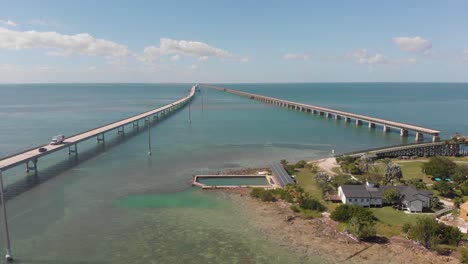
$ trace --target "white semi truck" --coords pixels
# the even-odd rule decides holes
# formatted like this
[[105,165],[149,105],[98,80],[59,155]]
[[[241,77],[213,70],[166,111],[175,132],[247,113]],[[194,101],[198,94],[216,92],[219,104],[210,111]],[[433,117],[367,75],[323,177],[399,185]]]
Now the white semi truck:
[[63,135],[59,135],[52,137],[52,142],[51,140],[50,145],[55,145],[62,144],[65,139],[65,136]]

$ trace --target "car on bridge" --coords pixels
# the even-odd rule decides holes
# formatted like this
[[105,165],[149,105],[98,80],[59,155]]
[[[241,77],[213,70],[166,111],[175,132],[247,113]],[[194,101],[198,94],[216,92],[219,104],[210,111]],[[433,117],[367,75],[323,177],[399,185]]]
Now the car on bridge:
[[42,153],[47,151],[48,150],[44,147],[42,147],[37,150],[41,153]]

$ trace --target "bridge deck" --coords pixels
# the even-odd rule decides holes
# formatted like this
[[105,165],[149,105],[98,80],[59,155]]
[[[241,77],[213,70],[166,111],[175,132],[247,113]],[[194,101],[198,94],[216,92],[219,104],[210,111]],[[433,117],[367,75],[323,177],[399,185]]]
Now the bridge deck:
[[[71,136],[65,139],[64,143],[59,145],[49,145],[49,144],[38,146],[22,152],[3,158],[0,162],[0,169],[4,171],[19,164],[44,156],[56,151],[104,133],[129,124],[134,122],[154,115],[170,108],[181,104],[192,98],[196,90],[196,86],[193,86],[187,96],[176,101],[161,107],[118,121],[96,128]],[[47,147],[47,151],[42,153],[38,152],[40,147]]]
[[323,107],[294,102],[271,97],[259,95],[251,93],[243,92],[211,85],[202,85],[204,86],[218,90],[230,93],[248,97],[259,98],[274,101],[318,111],[320,111],[354,119],[371,123],[379,124],[400,129],[404,129],[431,135],[435,136],[439,136],[440,131],[428,128],[418,126],[410,124],[378,118],[341,111]]

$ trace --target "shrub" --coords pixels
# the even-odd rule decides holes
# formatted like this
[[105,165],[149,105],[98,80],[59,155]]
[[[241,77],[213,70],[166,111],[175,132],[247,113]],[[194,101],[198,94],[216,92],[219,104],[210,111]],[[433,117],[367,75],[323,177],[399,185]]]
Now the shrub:
[[300,197],[299,202],[299,206],[303,209],[313,210],[317,211],[322,212],[325,210],[325,206],[320,203],[321,202],[314,198],[313,198],[309,195],[304,195]]
[[460,188],[461,191],[463,195],[468,195],[468,184],[466,183],[465,183],[461,185]]
[[411,185],[415,188],[419,190],[423,190],[427,189],[427,188],[426,184],[421,180],[423,179],[410,179],[405,182],[409,185]]
[[315,173],[317,173],[319,169],[318,170],[318,166],[314,163],[309,163],[305,166],[310,172]]
[[277,200],[274,195],[273,195],[271,191],[265,191],[261,194],[260,199],[263,201],[268,201],[273,202]]
[[353,217],[357,217],[358,219],[371,222],[375,220],[375,217],[372,212],[368,209],[358,205],[341,204],[331,213],[331,218],[336,221],[343,222],[347,222]]
[[464,198],[456,197],[453,199],[453,201],[455,208],[459,208],[462,203],[464,202],[463,199]]
[[290,208],[292,211],[297,213],[300,212],[300,207],[296,204],[292,204],[290,207]]
[[288,173],[288,174],[292,175],[295,174],[295,165],[287,165],[286,164],[285,169]]
[[338,187],[342,185],[357,184],[359,184],[350,177],[352,176],[341,174],[343,175],[337,175],[332,178],[332,182],[331,180],[333,186]]
[[302,215],[305,219],[313,219],[321,216],[319,214],[317,211],[309,210],[303,210]]
[[402,231],[406,234],[408,234],[411,228],[411,224],[407,222],[405,223],[404,223],[402,227]]
[[442,196],[451,198],[455,196],[455,193],[452,184],[444,181],[439,181],[441,182],[436,182],[433,187],[433,189],[437,190]]
[[451,253],[455,248],[453,246],[447,245],[443,245],[439,244],[439,245],[434,246],[433,250],[435,250],[439,255],[443,255],[447,256],[451,254]]
[[276,201],[276,199],[274,195],[273,194],[273,190],[265,190],[262,188],[253,188],[250,193],[251,197],[258,198],[262,200],[263,201]]
[[[455,246],[457,246],[459,242],[462,238],[462,234],[458,228],[439,223],[433,218],[429,217],[419,217],[415,223],[409,226],[408,233],[410,238],[417,241],[427,248],[434,249],[440,244]],[[406,225],[405,228],[408,228]]]
[[362,240],[366,240],[372,238],[376,236],[376,232],[375,223],[372,221],[367,221],[363,219],[361,219],[357,217],[352,217],[349,222],[347,226],[348,230],[353,234],[359,239]]
[[297,168],[304,168],[306,166],[307,162],[303,160],[299,161],[298,161],[295,166]]
[[362,172],[360,168],[353,163],[351,164],[349,164],[348,167],[347,171],[350,171],[348,172],[354,175],[358,175],[362,174]]
[[260,198],[265,191],[263,188],[252,188],[251,192],[250,193],[251,197],[258,198]]
[[466,247],[462,247],[460,250],[461,257],[460,261],[465,264],[468,264],[468,248]]

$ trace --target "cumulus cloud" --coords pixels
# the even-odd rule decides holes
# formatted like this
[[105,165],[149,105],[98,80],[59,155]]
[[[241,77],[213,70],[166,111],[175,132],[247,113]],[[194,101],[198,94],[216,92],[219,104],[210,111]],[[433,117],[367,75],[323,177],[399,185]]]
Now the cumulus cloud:
[[309,60],[311,56],[310,54],[306,53],[299,54],[295,53],[288,53],[284,54],[283,58],[287,60]]
[[195,64],[191,65],[189,67],[190,70],[198,70],[199,66]]
[[166,38],[161,38],[159,46],[149,46],[144,48],[143,55],[139,58],[143,61],[148,63],[152,63],[162,56],[173,54],[181,54],[187,56],[201,58],[202,61],[208,59],[208,57],[218,57],[220,58],[236,60],[244,62],[249,61],[246,58],[232,53],[226,50],[214,47],[202,42],[194,41],[178,40]]
[[350,57],[353,58],[356,63],[363,64],[370,64],[368,65],[377,64],[386,64],[391,62],[391,60],[386,56],[380,53],[372,53],[370,52],[366,49],[362,49],[354,52],[350,54]]
[[181,59],[179,58],[181,58],[179,54],[175,54],[177,55],[173,55],[170,59],[172,61],[177,61]]
[[201,56],[203,57],[199,57],[198,60],[200,62],[207,62],[208,60],[208,56]]
[[88,33],[84,33],[73,35],[66,35],[55,32],[20,31],[15,31],[0,27],[0,49],[16,50],[35,49],[42,49],[49,50],[46,55],[65,56],[76,54],[91,56],[118,57],[122,57],[130,55],[128,48],[124,45],[118,44],[108,40],[95,38]]
[[18,24],[10,20],[0,20],[0,24],[2,24],[8,26],[12,26],[14,27],[18,25]]
[[414,37],[397,37],[393,38],[393,41],[401,50],[409,52],[415,52],[425,54],[429,54],[431,53],[432,43],[428,40],[418,36]]

